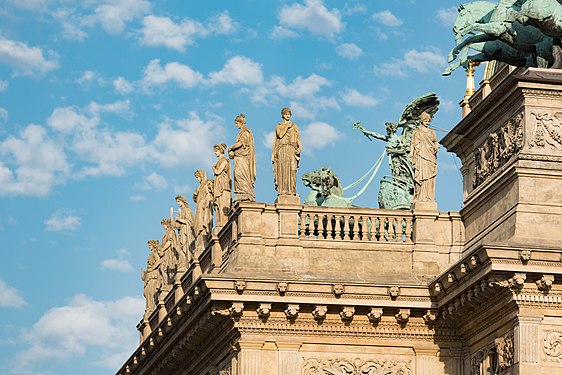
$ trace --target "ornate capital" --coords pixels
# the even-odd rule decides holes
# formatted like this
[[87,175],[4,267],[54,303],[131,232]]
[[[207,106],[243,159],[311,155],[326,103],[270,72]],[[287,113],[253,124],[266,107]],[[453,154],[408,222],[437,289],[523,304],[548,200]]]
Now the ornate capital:
[[430,325],[434,324],[437,319],[438,315],[438,311],[436,310],[431,309],[426,311],[422,318],[426,324]]
[[261,303],[257,310],[258,316],[259,318],[263,320],[267,319],[270,315],[271,311],[271,303]]

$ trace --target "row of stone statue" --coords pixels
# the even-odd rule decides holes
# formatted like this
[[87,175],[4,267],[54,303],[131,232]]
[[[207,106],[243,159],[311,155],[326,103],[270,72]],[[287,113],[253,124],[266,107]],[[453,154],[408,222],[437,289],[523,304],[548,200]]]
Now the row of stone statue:
[[[240,129],[235,142],[228,150],[228,159],[225,155],[227,144],[214,144],[214,152],[218,160],[212,167],[214,178],[209,180],[204,170],[197,170],[194,174],[199,184],[192,195],[195,205],[195,215],[184,196],[178,195],[175,200],[179,206],[178,214],[174,217],[173,210],[169,218],[162,219],[161,223],[165,231],[161,241],[155,240],[147,241],[151,252],[147,261],[147,269],[142,271],[142,278],[145,284],[144,291],[146,302],[146,315],[150,315],[155,310],[158,296],[168,293],[175,281],[177,275],[181,276],[187,269],[192,259],[206,247],[212,233],[214,213],[216,229],[220,229],[227,223],[232,203],[232,177],[230,159],[233,159],[235,201],[255,201],[254,187],[256,176],[256,158],[253,134],[246,124],[245,116],[241,114],[235,118],[235,125]],[[272,151],[272,159],[275,187],[279,196],[296,196],[296,174],[300,159],[301,143],[297,125],[290,121],[292,111],[288,108],[282,108],[281,113],[283,120],[276,126]]]

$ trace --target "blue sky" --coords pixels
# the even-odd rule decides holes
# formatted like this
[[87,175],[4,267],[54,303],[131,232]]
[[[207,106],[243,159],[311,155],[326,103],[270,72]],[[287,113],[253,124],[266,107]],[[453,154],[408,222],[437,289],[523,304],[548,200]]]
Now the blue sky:
[[[0,274],[0,374],[106,374],[115,372],[139,343],[136,328],[144,309],[140,271],[148,257],[147,240],[162,238],[161,219],[168,216],[176,194],[184,194],[190,202],[196,183],[193,172],[200,167],[209,171],[215,160],[211,146],[216,143],[233,144],[237,133],[233,118],[243,112],[255,136],[257,156],[256,200],[271,203],[275,200],[270,156],[271,133],[280,119],[280,108],[289,106],[302,134],[303,152],[299,175],[324,166],[331,167],[347,185],[364,174],[384,149],[384,142],[370,141],[350,126],[359,119],[368,129],[384,133],[384,122],[397,120],[405,104],[430,90],[438,93],[442,104],[432,124],[449,130],[461,119],[458,104],[465,90],[465,74],[459,70],[450,77],[440,76],[453,43],[451,28],[457,2],[434,0],[401,1],[241,0],[206,1],[90,0],[0,0],[0,253],[3,259]],[[458,160],[441,148],[438,157],[437,197],[440,211],[460,210],[462,189]],[[354,202],[360,206],[377,207],[378,181]],[[385,165],[376,180],[389,171]],[[302,198],[307,189],[297,186]]]

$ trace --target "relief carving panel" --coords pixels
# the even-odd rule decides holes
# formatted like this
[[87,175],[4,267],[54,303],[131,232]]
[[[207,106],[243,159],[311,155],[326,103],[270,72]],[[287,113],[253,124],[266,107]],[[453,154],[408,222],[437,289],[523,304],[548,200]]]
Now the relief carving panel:
[[546,356],[546,361],[549,362],[562,363],[562,332],[554,331],[548,331],[543,340],[543,350]]
[[332,359],[325,359],[311,358],[304,361],[301,368],[301,375],[412,375],[411,365],[411,361],[394,359],[384,360],[365,360],[358,358],[352,360],[340,358]]
[[542,112],[541,113],[531,112],[531,113],[535,118],[535,128],[533,132],[532,138],[529,143],[529,147],[539,149],[544,149],[549,151],[558,150],[562,150],[562,137],[560,132],[562,123],[562,112],[557,112],[553,114]]
[[521,113],[511,119],[497,131],[491,134],[485,142],[474,152],[475,170],[473,184],[473,189],[478,186],[501,167],[507,163],[511,158],[521,150],[523,143],[523,129],[522,125],[523,119],[523,114]]

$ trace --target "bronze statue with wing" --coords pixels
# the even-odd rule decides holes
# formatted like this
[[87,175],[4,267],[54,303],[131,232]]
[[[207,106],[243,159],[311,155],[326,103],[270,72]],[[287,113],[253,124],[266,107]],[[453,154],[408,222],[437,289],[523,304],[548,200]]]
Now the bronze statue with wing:
[[[359,122],[353,123],[353,128],[360,130],[369,140],[378,139],[386,142],[385,150],[389,158],[391,176],[384,176],[381,181],[378,199],[380,208],[393,209],[409,209],[412,201],[414,185],[414,175],[410,153],[412,135],[413,131],[421,125],[420,117],[424,112],[433,117],[438,110],[439,100],[435,93],[428,93],[415,99],[406,106],[397,122],[386,122],[387,136],[365,129]],[[401,134],[398,136],[398,128],[402,128]]]

